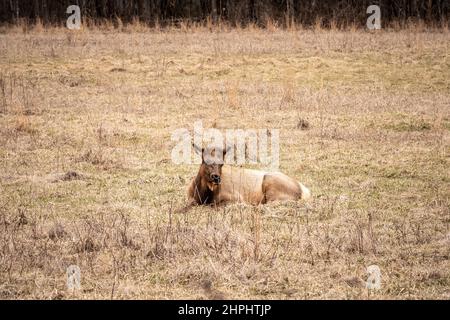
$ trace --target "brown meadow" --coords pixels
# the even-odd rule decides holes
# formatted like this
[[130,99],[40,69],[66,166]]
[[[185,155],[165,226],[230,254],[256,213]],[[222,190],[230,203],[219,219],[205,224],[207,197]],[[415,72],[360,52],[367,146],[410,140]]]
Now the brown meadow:
[[[450,188],[449,165],[450,95],[449,29],[425,30],[414,28],[368,32],[362,30],[278,29],[263,30],[253,27],[237,29],[187,28],[149,29],[142,26],[140,30],[103,28],[75,31],[45,27],[23,31],[20,27],[0,30],[0,299],[68,299],[72,298],[155,299],[177,298],[206,299],[215,297],[257,299],[450,299]],[[187,214],[173,213],[186,202],[186,186],[198,169],[198,165],[175,165],[171,160],[171,133],[178,128],[191,129],[195,120],[202,120],[205,127],[228,128],[280,128],[280,170],[300,181],[310,188],[314,198],[310,203],[294,202],[277,203],[256,207],[236,204],[216,208],[196,207]],[[365,287],[367,266],[377,264],[382,274],[381,290],[368,291]],[[66,286],[66,268],[73,263],[81,268],[81,290],[69,291]]]

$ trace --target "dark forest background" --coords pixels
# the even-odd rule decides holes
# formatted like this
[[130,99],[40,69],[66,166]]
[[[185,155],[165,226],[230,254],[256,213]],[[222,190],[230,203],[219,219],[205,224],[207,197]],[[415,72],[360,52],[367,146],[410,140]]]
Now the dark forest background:
[[80,6],[82,19],[90,19],[99,21],[120,19],[124,24],[137,19],[151,26],[157,24],[161,25],[174,24],[180,21],[211,22],[224,21],[232,25],[254,23],[263,27],[270,21],[284,27],[293,22],[307,26],[321,21],[322,25],[326,27],[333,23],[338,26],[346,26],[352,24],[360,24],[364,25],[368,15],[365,11],[369,5],[375,4],[381,7],[382,24],[422,21],[430,25],[448,24],[449,15],[449,0],[399,0],[395,1],[381,0],[331,0],[327,1],[311,0],[236,0],[107,0],[0,0],[0,23],[13,23],[20,20],[32,23],[38,20],[43,23],[59,24],[65,22],[68,16],[65,9],[70,5],[75,4]]

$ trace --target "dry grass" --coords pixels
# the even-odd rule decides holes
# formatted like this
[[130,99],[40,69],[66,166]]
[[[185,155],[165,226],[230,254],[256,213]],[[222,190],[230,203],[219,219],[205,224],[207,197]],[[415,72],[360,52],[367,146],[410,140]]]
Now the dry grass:
[[[163,31],[143,29],[139,33],[121,26],[122,33],[110,29],[73,32],[46,28],[2,30],[0,40],[0,298],[66,299],[71,298],[205,298],[376,299],[450,298],[450,205],[449,148],[450,112],[450,66],[448,30],[389,30],[373,33],[356,30],[280,30],[273,25],[265,31],[253,27],[217,30],[185,27]],[[184,127],[191,130],[195,120],[203,120],[204,127],[231,128],[280,128],[281,170],[303,181],[315,194],[312,204],[294,203],[273,204],[258,208],[234,204],[217,209],[197,208],[183,216],[172,212],[185,201],[185,187],[198,167],[174,165],[170,159],[172,130]],[[373,263],[382,269],[382,288],[370,293],[364,287],[366,268]],[[82,291],[71,292],[66,289],[65,272],[71,263],[81,267]]]

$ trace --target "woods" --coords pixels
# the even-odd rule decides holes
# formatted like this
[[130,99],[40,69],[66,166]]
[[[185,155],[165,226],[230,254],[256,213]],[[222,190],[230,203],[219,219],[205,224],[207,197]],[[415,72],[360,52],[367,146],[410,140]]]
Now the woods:
[[0,0],[0,24],[13,23],[19,20],[23,20],[33,23],[39,20],[45,24],[61,24],[67,19],[66,8],[70,5],[79,5],[83,19],[106,20],[120,20],[127,23],[136,19],[151,26],[175,24],[181,21],[200,22],[210,21],[215,22],[222,21],[227,22],[233,26],[253,23],[263,28],[269,23],[275,23],[280,26],[288,26],[292,23],[308,26],[319,23],[324,27],[328,27],[332,25],[343,27],[353,24],[359,25],[364,23],[367,17],[366,10],[369,5],[380,5],[383,23],[388,24],[393,22],[400,23],[423,21],[429,25],[439,25],[447,22],[449,18],[449,0],[400,0],[396,1],[384,0],[332,0],[328,1],[306,0],[297,1],[293,0],[242,0],[238,1],[226,0],[100,0],[64,0],[60,1],[42,0]]

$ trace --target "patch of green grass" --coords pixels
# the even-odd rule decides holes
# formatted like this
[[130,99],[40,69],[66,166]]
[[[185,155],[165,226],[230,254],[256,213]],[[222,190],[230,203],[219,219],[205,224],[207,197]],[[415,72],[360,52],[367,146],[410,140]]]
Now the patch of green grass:
[[422,119],[408,119],[410,120],[405,120],[397,122],[386,124],[385,127],[387,129],[399,132],[406,132],[421,131],[430,130],[432,129],[432,125],[428,122]]

